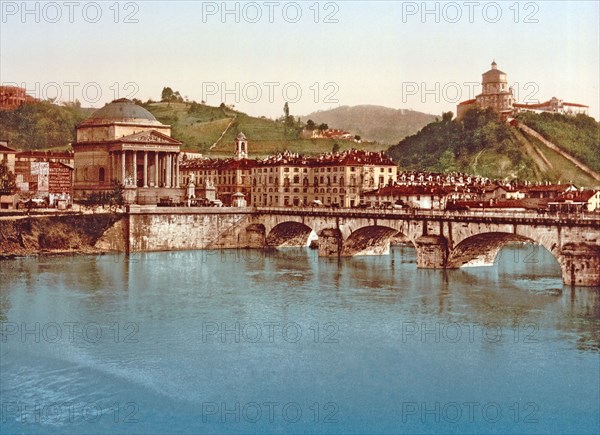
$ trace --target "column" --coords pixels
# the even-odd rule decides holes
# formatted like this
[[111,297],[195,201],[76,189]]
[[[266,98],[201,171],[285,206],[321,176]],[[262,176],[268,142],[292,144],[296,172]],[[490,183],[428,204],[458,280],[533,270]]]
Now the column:
[[155,155],[155,176],[154,180],[155,188],[158,188],[159,184],[159,158],[158,154],[159,154],[156,150]]
[[176,180],[175,187],[178,188],[180,188],[180,182],[179,163],[179,154],[176,154],[176,176],[175,174]]
[[126,151],[122,150],[124,151],[121,151],[121,183],[123,183],[125,182],[126,172]]
[[137,151],[133,151],[132,167],[132,171],[133,185],[137,187]]
[[112,182],[114,178],[113,175],[114,170],[113,169],[113,153],[111,152],[109,152],[109,159],[108,178],[109,182],[113,183]]
[[169,188],[171,187],[171,154],[169,153],[167,153],[166,158],[166,187]]
[[144,151],[144,159],[143,178],[143,187],[146,188],[148,187],[148,152],[146,151]]

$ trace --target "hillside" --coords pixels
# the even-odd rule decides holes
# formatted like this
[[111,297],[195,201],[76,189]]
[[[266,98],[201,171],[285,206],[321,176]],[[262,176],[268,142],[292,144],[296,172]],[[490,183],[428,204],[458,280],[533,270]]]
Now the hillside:
[[172,126],[172,136],[184,143],[184,148],[201,152],[207,156],[218,157],[228,157],[232,155],[235,136],[242,130],[249,140],[249,152],[252,157],[261,157],[276,153],[287,149],[292,152],[308,154],[317,154],[332,150],[334,144],[338,144],[341,150],[357,147],[373,150],[385,150],[387,146],[375,143],[365,143],[357,144],[352,141],[345,141],[321,139],[300,139],[299,134],[299,126],[286,127],[283,123],[262,117],[258,118],[223,107],[218,108],[200,104],[178,103],[161,103],[144,104],[145,108],[151,112],[158,120]]
[[410,110],[396,109],[373,105],[360,105],[356,106],[343,106],[330,110],[314,112],[300,118],[304,123],[311,119],[317,124],[326,123],[329,127],[346,130],[354,134],[361,136],[364,140],[375,141],[388,144],[395,143],[407,136],[414,134],[426,125],[434,121],[436,117],[432,115]]
[[600,123],[596,122],[593,118],[581,114],[574,116],[569,116],[558,114],[545,113],[538,115],[530,113],[524,113],[519,115],[519,121],[534,129],[549,141],[560,145],[563,150],[588,164],[595,171],[600,172]]
[[[262,157],[282,151],[286,149],[296,153],[315,154],[331,151],[336,142],[341,150],[357,147],[373,150],[385,150],[387,146],[375,143],[364,142],[360,144],[350,141],[319,139],[300,139],[299,132],[302,126],[296,123],[287,127],[281,122],[268,119],[263,117],[257,118],[223,107],[214,107],[202,104],[177,102],[147,102],[135,101],[152,113],[159,121],[172,126],[172,136],[184,143],[184,149],[197,151],[212,157],[231,157],[233,150],[234,137],[242,130],[249,139],[250,153],[251,157]],[[0,112],[0,139],[9,141],[11,147],[28,150],[47,149],[67,149],[75,139],[75,126],[94,112],[94,108],[83,108],[77,103],[70,103],[59,105],[46,101],[33,104],[26,104],[14,110]]]
[[[409,170],[456,171],[474,173],[491,178],[528,180],[532,181],[569,182],[584,186],[598,186],[600,182],[583,172],[571,162],[536,139],[505,123],[498,122],[495,112],[474,110],[467,113],[462,121],[452,120],[452,113],[443,114],[442,120],[429,124],[416,134],[406,138],[388,150],[389,155],[397,161],[401,167]],[[564,136],[569,136],[561,126],[566,121],[562,119],[555,120],[543,115],[527,114],[521,121],[528,124],[543,121],[548,131],[554,132],[554,143],[569,153],[573,153],[573,146],[565,145]],[[592,139],[589,144],[579,145],[578,159],[593,168],[595,163],[594,157],[597,156],[598,142]],[[598,123],[590,117],[585,120],[579,120],[577,137],[593,138],[598,133]]]
[[95,110],[83,108],[77,103],[69,103],[61,105],[53,104],[47,101],[42,101],[34,104],[25,104],[14,110],[8,110],[0,111],[0,139],[9,141],[9,145],[14,148],[29,150],[56,148],[66,149],[75,139],[75,126],[89,116]]

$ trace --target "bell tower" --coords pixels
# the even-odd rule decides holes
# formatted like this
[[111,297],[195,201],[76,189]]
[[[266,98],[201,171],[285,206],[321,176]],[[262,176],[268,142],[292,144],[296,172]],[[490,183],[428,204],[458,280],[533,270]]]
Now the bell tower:
[[248,157],[248,147],[247,140],[244,134],[241,131],[237,136],[235,140],[235,148],[234,157],[236,160],[245,159]]

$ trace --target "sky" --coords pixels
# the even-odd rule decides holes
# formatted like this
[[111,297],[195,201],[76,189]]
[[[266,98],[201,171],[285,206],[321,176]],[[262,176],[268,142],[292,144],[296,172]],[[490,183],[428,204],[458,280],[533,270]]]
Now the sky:
[[405,1],[316,1],[200,2],[190,1],[26,2],[1,0],[0,5],[0,84],[24,86],[33,97],[63,101],[80,100],[83,106],[100,107],[116,98],[160,99],[161,90],[167,85],[191,100],[218,106],[222,101],[254,116],[281,117],[286,100],[293,116],[346,105],[370,104],[437,114],[456,109],[456,104],[480,93],[481,74],[488,70],[493,59],[506,74],[519,102],[541,102],[553,97],[590,106],[590,115],[599,120],[600,92],[600,24],[599,1],[496,1],[417,2]]

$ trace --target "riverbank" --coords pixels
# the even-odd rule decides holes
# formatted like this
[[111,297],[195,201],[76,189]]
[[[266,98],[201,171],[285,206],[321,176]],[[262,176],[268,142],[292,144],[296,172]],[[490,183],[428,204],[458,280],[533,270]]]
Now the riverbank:
[[122,214],[116,213],[84,214],[71,213],[67,214],[60,214],[24,216],[14,216],[0,220],[0,258],[56,254],[73,254],[77,253],[86,254],[102,253],[112,251],[104,244],[97,245],[104,233],[118,221],[122,218]]

